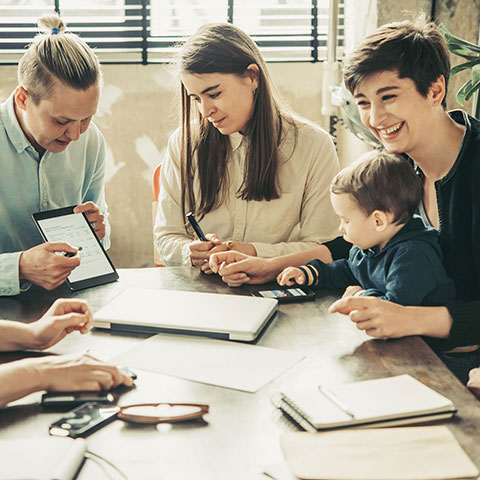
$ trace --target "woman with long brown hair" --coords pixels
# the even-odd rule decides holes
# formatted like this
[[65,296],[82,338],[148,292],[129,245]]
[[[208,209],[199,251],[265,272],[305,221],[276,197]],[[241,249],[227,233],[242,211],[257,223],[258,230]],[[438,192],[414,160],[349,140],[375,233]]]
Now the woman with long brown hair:
[[[231,24],[212,24],[204,26],[182,46],[178,62],[181,84],[181,126],[170,138],[161,171],[159,205],[154,231],[157,248],[165,265],[194,264],[209,274],[208,258],[211,253],[232,248],[251,255],[271,257],[312,248],[335,237],[338,224],[329,202],[328,185],[338,170],[338,163],[333,143],[325,131],[293,115],[281,103],[272,83],[266,66],[257,46],[247,34]],[[185,225],[185,214],[190,211],[195,213],[203,230],[208,233],[206,241],[194,240],[193,235]]]

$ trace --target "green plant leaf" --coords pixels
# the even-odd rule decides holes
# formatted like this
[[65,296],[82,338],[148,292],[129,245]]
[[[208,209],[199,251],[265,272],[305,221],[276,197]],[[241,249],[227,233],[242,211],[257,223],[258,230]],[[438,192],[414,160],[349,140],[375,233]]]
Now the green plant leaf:
[[453,76],[461,71],[477,66],[480,64],[480,57],[478,57],[478,59],[467,62],[457,65],[453,67],[452,68],[450,72],[450,77],[454,77]]
[[464,83],[457,93],[456,98],[457,102],[463,106],[465,102],[471,98],[474,94],[480,90],[480,46],[474,44],[458,37],[452,34],[450,30],[443,24],[438,27],[446,42],[448,50],[452,53],[458,55],[466,59],[467,61],[453,67],[450,72],[450,77],[464,70],[471,69],[471,79]]
[[461,87],[457,93],[456,100],[463,106],[465,101],[469,100],[476,90],[480,89],[480,83],[474,84],[473,84],[471,80],[469,80]]
[[467,89],[470,84],[471,84],[471,80],[468,80],[458,91],[456,97],[457,102],[463,106],[465,102],[465,98]]
[[442,33],[446,41],[448,49],[453,52],[453,49],[459,49],[476,53],[480,53],[480,46],[479,46],[468,41],[460,38],[452,34],[450,30],[443,23],[439,27],[440,32]]
[[450,52],[456,55],[464,58],[468,60],[473,60],[478,59],[480,58],[478,55],[474,55],[467,53],[463,50],[458,49],[454,49],[450,48]]
[[478,65],[474,65],[472,69],[472,82],[475,87],[476,85],[476,88],[480,88],[480,64],[476,64]]

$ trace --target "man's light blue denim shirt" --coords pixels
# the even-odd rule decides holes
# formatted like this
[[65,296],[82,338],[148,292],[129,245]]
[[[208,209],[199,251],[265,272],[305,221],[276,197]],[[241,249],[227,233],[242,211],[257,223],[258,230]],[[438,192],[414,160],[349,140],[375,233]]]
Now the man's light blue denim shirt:
[[16,295],[22,290],[28,288],[28,282],[19,282],[19,260],[21,252],[43,242],[31,216],[35,212],[76,205],[89,201],[96,203],[105,217],[106,235],[103,244],[105,248],[109,247],[109,237],[110,229],[107,218],[108,214],[104,193],[105,163],[105,140],[93,122],[77,141],[72,141],[63,153],[53,153],[47,150],[41,157],[27,139],[15,115],[13,93],[0,107],[0,291],[0,295]]

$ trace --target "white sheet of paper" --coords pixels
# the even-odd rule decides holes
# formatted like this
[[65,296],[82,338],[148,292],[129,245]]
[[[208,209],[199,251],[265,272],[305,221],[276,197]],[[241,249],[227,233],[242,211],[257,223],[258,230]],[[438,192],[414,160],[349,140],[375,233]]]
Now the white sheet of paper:
[[182,378],[194,381],[253,393],[257,391],[303,358],[298,354],[259,346],[185,335],[158,334],[142,342],[134,348],[123,353],[109,360],[116,364]]

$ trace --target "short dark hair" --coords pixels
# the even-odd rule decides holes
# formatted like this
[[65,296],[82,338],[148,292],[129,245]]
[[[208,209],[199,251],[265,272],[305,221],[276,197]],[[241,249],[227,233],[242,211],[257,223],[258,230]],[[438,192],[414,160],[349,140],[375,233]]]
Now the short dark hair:
[[[415,22],[405,21],[392,23],[382,26],[364,40],[352,53],[347,59],[343,67],[345,85],[352,94],[359,83],[369,75],[383,71],[397,71],[400,78],[410,78],[414,83],[418,92],[423,96],[427,96],[429,87],[442,75],[445,79],[445,88],[447,89],[450,70],[450,64],[449,53],[444,39],[434,22],[428,22],[422,13]],[[446,101],[444,97],[442,104],[446,107]]]
[[331,185],[331,192],[335,194],[350,194],[366,215],[370,215],[373,211],[378,210],[394,214],[394,223],[402,225],[408,222],[417,210],[423,195],[423,182],[409,162],[400,156],[376,150],[339,172],[334,178]]

